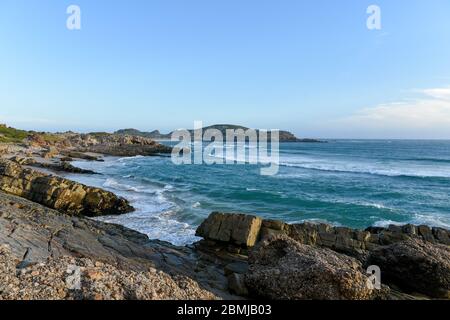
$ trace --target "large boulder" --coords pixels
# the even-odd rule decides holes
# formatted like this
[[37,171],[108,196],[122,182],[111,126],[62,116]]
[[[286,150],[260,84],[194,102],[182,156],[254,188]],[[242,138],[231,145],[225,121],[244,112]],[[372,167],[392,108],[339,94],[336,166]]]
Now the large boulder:
[[271,299],[313,299],[326,300],[371,299],[378,296],[379,292],[370,285],[368,278],[363,272],[361,265],[356,259],[337,253],[328,249],[302,244],[283,235],[270,237],[260,242],[249,254],[249,270],[246,275],[245,281],[250,294],[260,297]]
[[133,211],[127,200],[121,198],[110,192],[97,188],[91,187],[63,178],[45,174],[31,169],[25,168],[14,162],[8,160],[0,159],[0,190],[15,195],[22,197],[68,214],[93,216],[121,214]]
[[407,290],[414,291],[438,298],[450,298],[450,247],[446,245],[436,244],[417,239],[409,239],[409,240],[377,248],[371,252],[368,263],[378,265],[381,269],[383,278],[390,282],[397,284],[398,286]]
[[206,239],[230,243],[236,245],[247,247],[251,247],[254,246],[258,239],[262,222],[261,218],[254,216],[242,214],[227,214],[214,212],[197,228],[196,235]]

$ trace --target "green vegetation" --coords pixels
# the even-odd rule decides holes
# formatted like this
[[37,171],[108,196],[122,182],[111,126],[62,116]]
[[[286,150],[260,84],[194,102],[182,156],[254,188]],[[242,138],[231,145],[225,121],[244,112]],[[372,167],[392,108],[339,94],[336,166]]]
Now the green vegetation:
[[62,136],[56,134],[48,133],[42,133],[38,135],[46,142],[50,144],[53,144],[60,141],[64,139]]
[[0,142],[5,143],[19,143],[29,135],[27,131],[11,128],[4,125],[0,125]]
[[92,132],[88,134],[92,135],[91,136],[99,138],[109,136],[112,134],[105,132]]

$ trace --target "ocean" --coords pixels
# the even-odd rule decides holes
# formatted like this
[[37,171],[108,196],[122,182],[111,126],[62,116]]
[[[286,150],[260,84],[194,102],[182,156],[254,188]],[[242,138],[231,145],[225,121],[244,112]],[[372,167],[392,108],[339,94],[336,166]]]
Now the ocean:
[[280,172],[274,176],[261,176],[259,165],[174,165],[169,157],[139,157],[123,158],[107,157],[105,162],[75,161],[75,166],[96,171],[102,175],[70,175],[69,178],[85,184],[104,188],[128,199],[137,211],[126,215],[97,218],[103,221],[121,224],[146,234],[152,239],[161,239],[181,246],[196,241],[195,228],[213,211],[248,213],[289,222],[315,221],[356,228],[412,223],[450,228],[450,141],[400,140],[331,140],[327,143],[280,143]]

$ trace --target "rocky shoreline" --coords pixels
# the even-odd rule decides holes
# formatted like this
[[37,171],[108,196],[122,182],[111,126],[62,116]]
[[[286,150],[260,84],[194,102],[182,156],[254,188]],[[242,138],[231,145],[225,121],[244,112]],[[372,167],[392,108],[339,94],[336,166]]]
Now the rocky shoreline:
[[[448,244],[449,232],[440,228],[438,232],[412,234],[411,230],[425,230],[425,227],[390,228],[362,231],[308,223],[291,225],[278,221],[265,220],[250,215],[214,213],[198,228],[197,234],[205,238],[191,246],[181,247],[157,240],[150,240],[145,235],[121,226],[92,220],[84,217],[65,214],[16,196],[0,192],[0,265],[3,277],[0,295],[2,299],[190,299],[367,299],[449,299],[450,249]],[[65,271],[71,264],[82,268],[80,290],[70,290],[63,284],[68,275]],[[378,264],[382,271],[382,290],[372,289],[367,285],[368,277],[365,268],[371,264]],[[375,245],[369,249],[356,248],[350,240],[365,234],[367,242]],[[318,241],[335,234],[335,244]],[[147,291],[155,280],[158,284],[159,291]]]
[[[410,225],[382,228],[373,227],[361,230],[312,223],[292,224],[236,213],[213,213],[197,228],[197,234],[202,240],[189,246],[182,247],[158,240],[151,240],[145,235],[121,226],[93,220],[88,217],[102,215],[123,214],[133,210],[128,201],[104,190],[83,185],[61,177],[58,173],[65,172],[91,174],[95,172],[80,170],[70,165],[70,160],[102,161],[102,154],[127,156],[167,154],[171,150],[147,138],[99,133],[84,135],[65,133],[50,137],[40,134],[31,134],[21,143],[1,144],[0,177],[0,299],[296,299],[341,299],[360,300],[383,299],[450,299],[450,231],[445,229]],[[71,288],[67,284],[69,272],[74,266],[80,269],[80,288]],[[381,288],[374,287],[366,268],[377,265],[381,271]]]

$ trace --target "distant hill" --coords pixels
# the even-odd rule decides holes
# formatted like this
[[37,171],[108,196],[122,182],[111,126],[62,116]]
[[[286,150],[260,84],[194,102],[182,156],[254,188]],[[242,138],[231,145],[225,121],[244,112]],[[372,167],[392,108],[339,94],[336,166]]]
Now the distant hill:
[[170,140],[171,138],[171,133],[167,134],[161,134],[159,130],[155,130],[150,132],[146,132],[140,131],[136,129],[122,129],[117,131],[116,130],[115,134],[126,135],[132,135],[145,137],[150,138],[157,140]]
[[[119,134],[126,135],[124,134],[141,136],[158,140],[170,140],[171,138],[172,132],[167,134],[163,134],[158,130],[156,130],[149,132],[140,131],[136,129],[123,129],[115,132],[117,134]],[[298,138],[290,132],[281,130],[279,132],[280,142],[304,142],[314,143],[325,142],[320,140],[307,138],[303,139]],[[227,124],[218,124],[210,126],[204,127],[203,130],[212,129],[216,129],[222,132],[223,135],[226,136],[226,130],[231,129],[235,130],[240,129],[246,130],[250,128],[248,128],[243,126]],[[193,130],[189,130],[193,135]],[[270,140],[270,134],[269,137]]]

